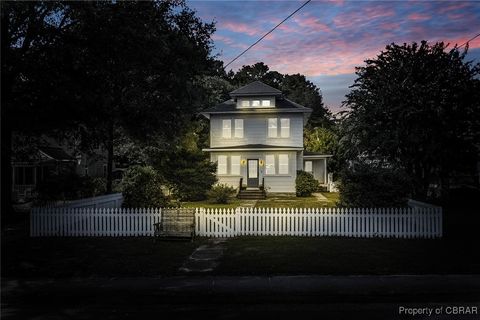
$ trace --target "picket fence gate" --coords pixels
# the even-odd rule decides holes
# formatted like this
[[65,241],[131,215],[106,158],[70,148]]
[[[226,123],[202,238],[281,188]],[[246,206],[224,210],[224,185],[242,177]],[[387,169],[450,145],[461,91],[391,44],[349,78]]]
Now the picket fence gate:
[[[392,208],[248,208],[240,207],[219,209],[195,208],[195,236],[218,237],[255,236],[321,236],[403,238],[442,238],[442,207]],[[153,224],[161,220],[162,208],[54,208],[32,208],[30,223],[30,236],[153,236],[154,232]]]

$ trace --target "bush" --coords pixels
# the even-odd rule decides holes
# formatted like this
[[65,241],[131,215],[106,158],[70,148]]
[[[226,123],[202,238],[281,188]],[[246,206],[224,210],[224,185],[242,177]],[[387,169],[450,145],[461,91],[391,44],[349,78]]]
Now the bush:
[[48,177],[47,177],[37,185],[36,191],[38,196],[39,203],[62,200],[72,200],[81,198],[82,192],[80,191],[84,189],[84,179],[76,174],[74,171],[68,168],[59,168],[57,172],[51,172]]
[[235,189],[232,187],[225,184],[220,184],[213,186],[207,193],[208,197],[209,197],[211,202],[213,203],[224,204],[228,203],[228,201],[235,193]]
[[357,164],[354,169],[347,169],[343,171],[340,176],[339,190],[340,194],[340,205],[348,207],[401,207],[406,205],[407,200],[411,184],[406,174],[399,170],[385,168],[363,164]]
[[86,177],[82,177],[82,184],[80,192],[80,196],[81,198],[85,198],[92,197],[105,194],[106,192],[106,179],[102,177],[94,177],[84,176]]
[[314,177],[312,174],[304,171],[297,171],[297,176],[295,181],[296,185],[296,193],[297,197],[304,197],[311,196],[312,193],[317,191],[319,187],[319,183]]
[[121,186],[124,199],[123,204],[124,207],[165,207],[168,203],[167,199],[161,189],[161,179],[157,172],[151,166],[133,166],[127,169],[121,183]]

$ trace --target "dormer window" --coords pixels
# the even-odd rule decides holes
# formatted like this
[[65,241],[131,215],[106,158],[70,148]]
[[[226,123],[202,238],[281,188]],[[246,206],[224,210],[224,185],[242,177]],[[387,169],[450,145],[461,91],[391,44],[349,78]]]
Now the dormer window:
[[260,100],[252,100],[252,107],[259,107],[260,105]]
[[269,107],[270,105],[270,100],[262,100],[262,107]]
[[249,107],[250,105],[250,101],[248,100],[242,100],[241,106],[244,107]]

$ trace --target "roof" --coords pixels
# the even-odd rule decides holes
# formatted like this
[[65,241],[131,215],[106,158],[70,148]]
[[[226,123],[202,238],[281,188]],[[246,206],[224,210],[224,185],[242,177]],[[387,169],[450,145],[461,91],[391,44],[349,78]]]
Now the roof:
[[243,96],[264,96],[269,95],[269,96],[273,95],[278,96],[276,95],[280,95],[283,93],[281,91],[263,83],[263,82],[259,81],[255,81],[253,82],[248,84],[244,86],[230,92],[230,96],[234,97]]
[[236,102],[232,99],[223,102],[213,107],[207,109],[201,112],[201,114],[205,115],[213,113],[253,113],[257,112],[261,113],[278,112],[296,112],[311,113],[312,109],[303,106],[288,99],[284,98],[278,98],[275,103],[275,107],[269,108],[242,108],[240,109],[236,107]]
[[205,151],[234,151],[255,150],[285,150],[300,151],[304,149],[302,147],[286,146],[264,145],[266,144],[246,144],[248,145],[226,146],[216,147],[206,148],[202,150]]
[[40,147],[39,149],[42,153],[51,158],[54,160],[61,161],[75,161],[76,159],[67,153],[61,148],[57,147]]
[[314,159],[325,158],[332,157],[332,155],[328,154],[326,154],[318,152],[314,152],[304,151],[303,156],[305,158],[310,159]]

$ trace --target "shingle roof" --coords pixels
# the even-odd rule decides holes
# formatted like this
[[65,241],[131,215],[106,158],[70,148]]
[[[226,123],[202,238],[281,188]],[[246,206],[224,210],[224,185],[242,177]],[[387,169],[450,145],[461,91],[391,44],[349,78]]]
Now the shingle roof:
[[58,161],[73,161],[76,159],[70,155],[63,150],[62,148],[56,147],[40,147],[39,149],[48,156]]
[[283,93],[281,91],[263,83],[263,82],[259,81],[255,81],[251,83],[250,83],[231,92],[230,91],[230,96],[234,97],[243,96],[258,96],[273,95],[278,96],[276,95],[280,95]]
[[247,145],[226,146],[213,147],[204,149],[204,151],[227,150],[225,149],[269,149],[274,150],[279,149],[277,150],[286,149],[299,150],[303,149],[302,147],[290,146],[278,146],[274,145],[256,144],[245,144]]
[[288,99],[284,98],[277,98],[275,103],[275,107],[269,108],[246,108],[238,109],[236,106],[236,102],[232,99],[223,102],[213,107],[207,109],[201,112],[205,114],[212,113],[235,112],[233,111],[244,112],[248,112],[255,111],[262,112],[270,110],[270,111],[274,111],[278,109],[298,109],[299,112],[311,112],[311,108],[307,108]]

